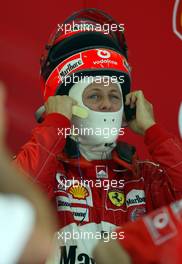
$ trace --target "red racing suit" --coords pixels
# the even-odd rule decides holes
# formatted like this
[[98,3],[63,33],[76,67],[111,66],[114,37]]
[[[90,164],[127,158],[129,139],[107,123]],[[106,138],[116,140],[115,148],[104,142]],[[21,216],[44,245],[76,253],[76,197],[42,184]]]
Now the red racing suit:
[[[115,228],[129,221],[133,221],[150,211],[173,202],[182,197],[182,147],[179,142],[175,137],[168,133],[157,124],[148,129],[144,139],[149,152],[152,158],[151,161],[139,161],[132,147],[123,143],[118,143],[116,149],[112,151],[112,160],[100,160],[88,161],[79,155],[78,151],[74,152],[74,146],[71,145],[66,149],[65,129],[71,127],[71,123],[65,116],[56,113],[48,114],[44,121],[33,130],[32,138],[21,149],[16,158],[16,163],[32,175],[34,181],[39,184],[56,207],[59,220],[59,230],[56,235],[57,245],[55,254],[50,263],[61,264],[79,264],[83,263],[87,264],[96,263],[92,257],[92,251],[98,240],[102,238],[104,233],[112,233]],[[62,130],[64,133],[57,133]]]
[[129,254],[133,264],[174,264],[182,264],[182,200],[180,200],[167,207],[163,207],[156,210],[150,213],[146,216],[138,220],[134,223],[130,223],[126,224],[123,228],[118,228],[116,232],[124,232],[125,236],[122,240],[118,239],[118,241],[122,246]]

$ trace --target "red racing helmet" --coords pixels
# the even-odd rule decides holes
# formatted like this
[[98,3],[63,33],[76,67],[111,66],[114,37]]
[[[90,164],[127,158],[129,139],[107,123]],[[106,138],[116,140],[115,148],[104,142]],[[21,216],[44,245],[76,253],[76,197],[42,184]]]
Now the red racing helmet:
[[[127,61],[127,46],[122,28],[112,17],[97,9],[92,8],[90,9],[85,9],[75,13],[62,24],[58,24],[56,30],[52,33],[46,46],[40,62],[41,66],[41,88],[45,102],[49,96],[60,95],[68,95],[70,89],[74,83],[87,76],[109,76],[116,81],[117,80],[121,85],[123,96],[130,92],[131,80],[130,71],[130,67]],[[104,25],[107,25],[107,35],[104,29]],[[116,30],[112,30],[114,25]]]
[[102,48],[103,49],[97,48],[99,49],[91,49],[82,51],[71,56],[60,63],[56,66],[49,76],[45,82],[43,86],[43,91],[44,101],[46,101],[49,96],[58,95],[68,95],[69,91],[73,84],[87,77],[92,76],[98,76],[96,77],[105,76],[109,76],[113,82],[119,82],[124,94],[129,93],[130,89],[130,69],[126,59],[124,56],[114,50]]
[[50,36],[40,61],[41,67],[41,75],[44,80],[46,80],[54,68],[62,61],[76,53],[85,50],[95,48],[109,48],[118,52],[122,54],[127,59],[127,47],[123,31],[124,27],[113,19],[112,17],[100,10],[92,8],[88,9],[84,9],[75,13],[67,19],[62,23],[57,24],[57,26]]

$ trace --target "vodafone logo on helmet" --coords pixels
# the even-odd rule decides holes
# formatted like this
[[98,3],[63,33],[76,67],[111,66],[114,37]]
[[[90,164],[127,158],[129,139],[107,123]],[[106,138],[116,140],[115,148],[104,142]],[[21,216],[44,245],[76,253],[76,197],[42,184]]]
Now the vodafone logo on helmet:
[[97,53],[98,56],[102,58],[110,58],[111,55],[109,51],[105,50],[98,50]]

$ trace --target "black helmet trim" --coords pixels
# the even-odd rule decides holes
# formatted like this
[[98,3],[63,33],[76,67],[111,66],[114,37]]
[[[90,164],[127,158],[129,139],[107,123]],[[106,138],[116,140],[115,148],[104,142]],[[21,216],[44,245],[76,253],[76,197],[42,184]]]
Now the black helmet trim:
[[124,52],[122,50],[109,36],[102,34],[98,32],[80,32],[65,39],[60,42],[54,46],[50,52],[48,57],[47,62],[42,70],[42,75],[46,80],[52,70],[62,61],[76,53],[86,50],[96,48],[107,48],[112,49],[120,53],[124,56]]

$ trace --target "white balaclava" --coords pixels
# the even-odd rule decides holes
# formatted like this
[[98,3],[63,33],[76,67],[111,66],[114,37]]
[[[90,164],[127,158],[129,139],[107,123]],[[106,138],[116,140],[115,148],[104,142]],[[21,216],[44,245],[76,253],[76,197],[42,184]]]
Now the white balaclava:
[[[73,133],[73,139],[79,143],[79,149],[82,155],[88,160],[92,160],[111,159],[111,152],[116,145],[116,140],[119,134],[121,128],[123,113],[123,102],[119,111],[113,112],[101,112],[92,110],[83,104],[82,96],[84,91],[89,85],[93,83],[96,77],[90,76],[91,77],[86,77],[73,85],[69,92],[69,96],[76,100],[78,103],[78,105],[86,109],[88,113],[88,118],[81,118],[74,115],[72,117],[72,128],[73,132],[76,131],[76,133]],[[117,84],[122,94],[120,83],[119,82],[115,84]],[[78,135],[75,138],[74,134]],[[123,96],[120,97],[123,98]]]

